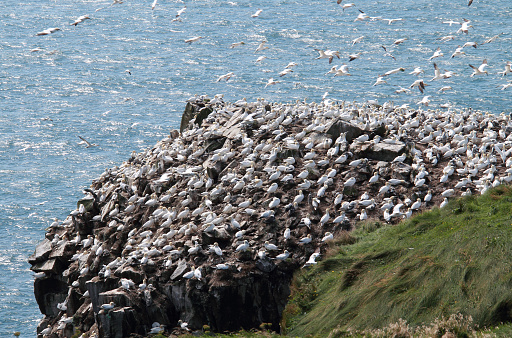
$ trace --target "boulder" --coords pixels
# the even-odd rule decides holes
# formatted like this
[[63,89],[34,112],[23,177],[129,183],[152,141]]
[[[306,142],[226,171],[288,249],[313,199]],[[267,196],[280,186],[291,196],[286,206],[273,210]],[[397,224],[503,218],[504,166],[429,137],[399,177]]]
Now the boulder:
[[28,262],[32,265],[39,262],[46,261],[48,257],[52,251],[52,246],[51,241],[45,238],[42,242],[37,245],[34,254],[33,254],[29,257]]
[[335,140],[343,133],[347,133],[345,135],[346,140],[350,143],[354,139],[358,137],[366,132],[360,128],[348,122],[344,121],[340,118],[329,123],[328,129],[326,133],[331,136],[332,139]]
[[396,157],[400,155],[406,151],[406,146],[403,142],[390,143],[380,142],[376,144],[370,141],[365,142],[360,142],[352,143],[349,148],[356,158],[366,158],[372,160],[390,162]]

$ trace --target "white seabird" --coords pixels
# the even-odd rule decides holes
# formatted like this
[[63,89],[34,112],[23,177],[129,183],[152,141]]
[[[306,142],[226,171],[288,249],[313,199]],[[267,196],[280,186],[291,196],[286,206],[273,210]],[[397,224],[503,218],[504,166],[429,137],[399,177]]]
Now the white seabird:
[[36,35],[39,36],[48,35],[60,30],[60,28],[50,28],[46,29],[37,33]]
[[235,251],[245,251],[249,249],[249,242],[246,240],[244,240],[244,242],[242,244],[238,245]]
[[262,12],[263,11],[262,9],[258,9],[255,13],[250,16],[254,18],[255,18],[259,16]]
[[279,260],[285,260],[289,257],[290,253],[289,254],[288,250],[284,250],[284,252],[283,253],[276,256],[275,258]]
[[333,234],[330,232],[326,232],[324,235],[324,236],[321,241],[322,242],[324,242],[328,241],[333,240]]
[[81,15],[83,16],[78,17],[74,22],[69,25],[72,25],[77,26],[78,24],[83,22],[84,21],[88,19],[92,19],[90,17],[86,15]]
[[234,73],[233,72],[229,72],[229,73],[219,76],[217,80],[215,81],[218,82],[222,80],[228,81],[233,75],[234,77]]
[[441,51],[441,49],[439,46],[434,53],[429,59],[430,60],[434,59],[435,58],[440,57],[444,55]]
[[501,72],[498,72],[498,75],[506,76],[508,74],[512,73],[512,68],[511,70],[512,63],[511,61],[507,61],[506,65],[505,66],[505,70]]
[[198,36],[188,39],[185,40],[185,44],[186,43],[192,44],[190,43],[195,42],[201,39],[202,38],[204,37],[202,36]]
[[319,54],[320,55],[316,58],[314,59],[322,59],[326,58],[329,59],[329,64],[333,62],[332,61],[335,55],[338,59],[340,58],[339,53],[338,51],[326,50],[315,49]]
[[485,69],[485,68],[488,64],[486,59],[484,59],[482,63],[478,68],[470,64],[469,66],[473,69],[473,73],[469,76],[472,77],[476,75],[480,75],[484,74],[488,75],[488,73]]

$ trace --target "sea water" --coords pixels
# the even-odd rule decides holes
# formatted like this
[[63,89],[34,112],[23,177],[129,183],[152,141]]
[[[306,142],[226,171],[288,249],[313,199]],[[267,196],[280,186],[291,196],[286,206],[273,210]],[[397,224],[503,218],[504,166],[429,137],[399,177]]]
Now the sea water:
[[[319,102],[324,95],[331,100],[392,102],[396,105],[408,104],[415,109],[424,95],[430,95],[430,107],[436,108],[442,105],[488,111],[495,114],[511,112],[510,90],[499,89],[512,75],[498,76],[511,56],[511,4],[509,0],[486,1],[476,0],[468,9],[467,0],[432,0],[374,1],[354,0],[356,7],[344,10],[333,0],[222,1],[218,0],[177,1],[161,0],[151,10],[152,0],[126,0],[121,5],[101,0],[23,0],[0,1],[0,337],[9,336],[19,330],[23,337],[34,337],[36,326],[42,316],[33,295],[33,279],[27,260],[55,217],[61,220],[73,209],[85,188],[107,168],[121,164],[132,152],[150,147],[178,126],[187,99],[195,94],[206,95],[224,94],[225,100],[265,98],[269,101],[290,102],[302,100]],[[399,86],[408,88],[417,77],[409,74],[417,66],[426,72],[420,76],[428,85],[423,95],[415,87],[410,94],[395,94]],[[467,55],[450,58],[456,47],[470,40],[479,43],[499,34],[494,42],[464,49]],[[449,70],[457,73],[452,78],[430,82],[435,61],[442,71]],[[449,26],[442,21],[471,19],[469,34],[456,33],[460,25]],[[315,49],[339,50],[340,60],[315,59],[319,54]],[[325,75],[332,66],[349,64],[350,76]],[[486,58],[489,75],[470,77],[472,70],[469,65],[479,66]],[[406,70],[386,77],[387,84],[373,86],[378,76],[400,66]],[[282,77],[278,75],[290,61],[297,63],[292,72]],[[37,32],[56,26],[62,30],[46,36],[36,36]],[[69,25],[82,14],[92,18],[74,26]],[[360,9],[373,19],[355,22]],[[230,80],[216,82],[218,77],[229,72],[235,73]],[[438,46],[445,56],[428,61]],[[362,52],[359,59],[348,63],[348,54]],[[98,145],[87,149],[78,136]],[[444,43],[438,39],[452,33],[455,39]],[[269,49],[254,52],[263,40]],[[202,35],[198,41],[188,44],[183,40]],[[270,77],[278,83],[264,88]],[[441,86],[451,86],[450,90],[438,94]],[[408,39],[400,45],[392,45],[399,38]],[[382,19],[404,19],[390,24]],[[362,36],[362,41],[352,46],[352,40]],[[176,19],[176,13],[185,6],[186,10]],[[251,17],[259,9],[263,10],[258,17]],[[245,42],[231,49],[231,43]],[[259,56],[267,56],[260,62],[255,62]]]

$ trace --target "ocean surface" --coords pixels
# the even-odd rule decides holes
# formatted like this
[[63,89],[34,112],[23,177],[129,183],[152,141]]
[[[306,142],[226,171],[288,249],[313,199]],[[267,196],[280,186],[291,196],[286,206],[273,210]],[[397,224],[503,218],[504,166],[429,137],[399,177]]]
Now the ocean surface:
[[[345,10],[333,0],[222,1],[218,0],[178,1],[160,0],[152,11],[153,0],[127,0],[120,4],[102,0],[21,0],[0,1],[0,337],[7,337],[19,330],[23,337],[34,337],[37,323],[42,317],[33,295],[33,279],[27,259],[44,236],[46,227],[56,218],[63,220],[83,195],[82,191],[107,168],[121,164],[133,152],[150,147],[178,126],[187,99],[195,94],[206,95],[224,94],[225,100],[265,98],[270,101],[293,102],[297,100],[320,101],[327,91],[326,99],[364,102],[371,99],[381,103],[392,101],[397,105],[407,104],[415,108],[424,95],[430,96],[430,109],[448,104],[454,107],[488,111],[495,114],[512,112],[510,93],[512,89],[502,90],[500,86],[512,79],[512,73],[504,77],[497,74],[512,57],[512,2],[508,0],[476,1],[468,9],[467,0],[354,1],[356,6]],[[429,85],[423,95],[414,87],[410,93],[397,94],[398,85],[407,88],[418,78],[410,73],[417,66],[426,71],[420,75]],[[434,75],[434,61],[441,69],[456,72],[452,78],[428,82]],[[469,34],[457,33],[460,24],[448,25],[442,21],[471,19]],[[351,76],[326,75],[333,65],[348,64]],[[319,54],[315,49],[339,51],[340,59],[315,59]],[[486,58],[488,74],[471,77],[470,64],[478,67]],[[478,48],[466,47],[462,56],[450,57],[457,47],[469,41],[478,42]],[[406,70],[386,77],[386,83],[373,86],[378,76],[400,67]],[[56,33],[39,36],[35,34],[51,27],[61,28]],[[297,63],[290,74],[279,76],[289,62]],[[92,18],[74,26],[69,24],[83,14]],[[355,22],[360,9],[373,18]],[[98,146],[87,148],[80,143],[79,135]],[[428,60],[439,46],[445,56]],[[363,52],[358,59],[348,63],[348,54]],[[234,72],[229,81],[217,81],[218,76]],[[254,51],[264,39],[269,49]],[[453,34],[455,39],[445,42],[438,38]],[[483,41],[499,34],[495,41],[480,45]],[[264,88],[270,77],[279,82]],[[197,36],[203,37],[189,44],[183,41]],[[402,44],[394,45],[394,40],[407,38]],[[442,86],[451,86],[449,90],[439,93]],[[177,12],[186,6],[186,10],[177,18]],[[390,23],[382,19],[404,19]],[[362,36],[358,44],[351,41]],[[256,63],[259,56],[267,57]],[[260,9],[259,16],[251,17]]]

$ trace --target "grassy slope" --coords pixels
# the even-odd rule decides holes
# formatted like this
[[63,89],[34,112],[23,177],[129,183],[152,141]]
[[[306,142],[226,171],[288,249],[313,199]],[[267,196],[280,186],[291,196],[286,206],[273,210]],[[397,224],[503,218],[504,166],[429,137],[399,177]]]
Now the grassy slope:
[[336,254],[320,262],[317,266],[299,275],[296,279],[293,294],[283,319],[290,335],[304,336],[308,334],[319,335],[327,334],[336,327],[358,329],[381,328],[402,318],[412,325],[419,325],[432,322],[437,318],[456,313],[472,316],[476,325],[483,326],[495,326],[502,322],[511,321],[512,298],[512,187],[499,187],[482,196],[465,198],[453,201],[443,209],[434,209],[395,226],[381,226],[377,223],[367,223],[352,234],[358,239],[355,244],[338,247]]

